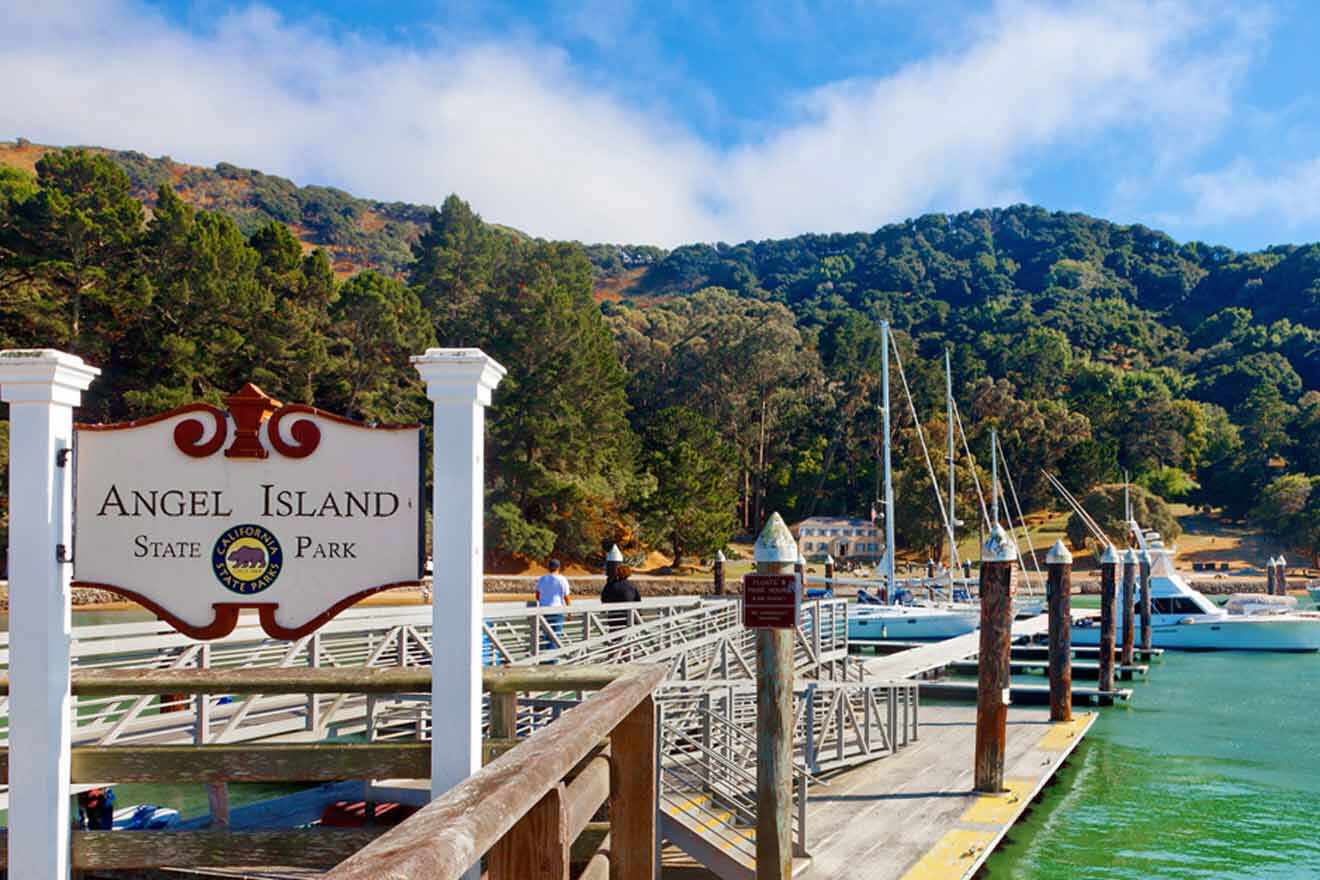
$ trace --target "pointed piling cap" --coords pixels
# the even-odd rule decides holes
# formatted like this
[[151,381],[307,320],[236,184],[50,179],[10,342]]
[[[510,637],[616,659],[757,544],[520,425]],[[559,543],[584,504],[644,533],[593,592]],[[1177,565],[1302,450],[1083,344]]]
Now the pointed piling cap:
[[726,559],[722,551],[723,550],[717,550],[714,559],[715,562],[722,563],[726,561]]
[[1060,538],[1048,552],[1046,556],[1047,565],[1066,564],[1071,564],[1073,561],[1073,556]]
[[798,545],[778,512],[771,515],[754,546],[754,561],[758,563],[780,563],[793,564],[799,560]]
[[831,566],[835,564],[835,560],[831,555],[827,553],[824,560],[824,564]]
[[1283,568],[1287,566],[1286,560],[1281,553],[1276,560],[1276,566]]
[[1116,565],[1120,560],[1119,553],[1113,544],[1107,544],[1101,556],[1100,561],[1102,565]]
[[616,543],[610,549],[606,556],[606,562],[623,562],[623,556]]
[[1122,558],[1125,565],[1134,565],[1138,563],[1138,554],[1134,549],[1129,548],[1122,554]]
[[1138,558],[1139,562],[1146,565],[1150,565],[1153,560],[1153,556],[1149,549],[1142,549],[1138,554]]
[[982,551],[982,560],[986,562],[1012,562],[1018,558],[1018,549],[1015,543],[1002,526],[996,523],[992,529],[986,541]]

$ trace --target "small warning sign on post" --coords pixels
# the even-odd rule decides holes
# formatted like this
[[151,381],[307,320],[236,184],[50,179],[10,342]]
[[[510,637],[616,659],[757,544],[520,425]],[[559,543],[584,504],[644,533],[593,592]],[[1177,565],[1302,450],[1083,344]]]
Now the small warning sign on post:
[[795,627],[799,618],[801,591],[796,574],[746,574],[743,579],[743,626],[750,628],[773,629],[791,629]]

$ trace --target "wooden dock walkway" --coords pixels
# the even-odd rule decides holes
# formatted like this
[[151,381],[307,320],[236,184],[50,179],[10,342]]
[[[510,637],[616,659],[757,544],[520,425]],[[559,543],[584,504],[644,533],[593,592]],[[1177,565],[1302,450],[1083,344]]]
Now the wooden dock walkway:
[[807,803],[812,864],[805,877],[877,880],[953,880],[972,876],[1084,737],[1098,716],[1079,712],[1071,723],[1053,724],[1048,721],[1048,710],[1015,706],[1009,712],[1006,769],[1007,794],[986,797],[972,792],[975,706],[931,705],[922,708],[919,740],[895,756],[842,773],[829,780],[829,786],[814,789]]

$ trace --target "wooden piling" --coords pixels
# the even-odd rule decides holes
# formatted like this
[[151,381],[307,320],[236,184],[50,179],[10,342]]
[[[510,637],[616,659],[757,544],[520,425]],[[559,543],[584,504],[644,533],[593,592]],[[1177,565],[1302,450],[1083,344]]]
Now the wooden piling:
[[1060,539],[1047,554],[1047,591],[1049,622],[1049,647],[1050,719],[1055,722],[1071,721],[1072,687],[1071,626],[1071,574],[1073,557]]
[[1140,646],[1142,650],[1150,650],[1152,646],[1152,604],[1150,584],[1152,561],[1150,551],[1142,550],[1139,559],[1140,593]]
[[1121,663],[1126,666],[1134,665],[1135,659],[1135,589],[1139,565],[1136,552],[1129,548],[1123,555],[1121,612],[1122,628],[1122,638]]
[[1276,560],[1275,579],[1278,595],[1283,596],[1288,596],[1286,570],[1286,560],[1281,554]]
[[1114,545],[1107,545],[1101,556],[1101,617],[1099,641],[1099,682],[1098,686],[1101,691],[1112,691],[1114,687],[1115,629],[1116,617],[1116,598],[1118,574],[1120,563],[1119,555]]
[[1013,577],[1017,548],[1002,527],[995,524],[983,549],[979,584],[981,607],[978,696],[975,750],[975,789],[983,794],[1004,792],[1004,770],[1006,747],[1011,644]]
[[826,553],[824,564],[824,574],[826,582],[826,589],[831,591],[833,590],[835,573],[835,562],[831,554]]
[[1275,559],[1272,557],[1267,560],[1266,567],[1266,576],[1267,580],[1266,587],[1266,593],[1269,595],[1277,595],[1277,571]]
[[725,564],[726,560],[722,551],[717,551],[713,563],[712,571],[713,575],[713,589],[715,595],[725,595]]
[[[757,631],[757,803],[756,880],[792,880],[793,745],[793,630],[762,629]],[[802,563],[797,546],[779,514],[774,513],[757,541],[754,550],[757,572],[763,574],[790,574]]]

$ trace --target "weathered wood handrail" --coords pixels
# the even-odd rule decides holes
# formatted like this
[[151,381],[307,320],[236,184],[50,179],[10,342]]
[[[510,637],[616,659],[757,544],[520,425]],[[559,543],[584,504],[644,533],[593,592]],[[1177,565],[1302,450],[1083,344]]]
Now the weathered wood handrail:
[[[573,799],[562,786],[564,777],[608,737],[611,743],[611,875],[626,880],[653,877],[655,845],[655,729],[653,693],[666,676],[664,667],[623,667],[624,673],[594,697],[565,713],[559,722],[537,733],[330,871],[328,880],[401,880],[424,877],[433,880],[457,880],[527,818],[522,837],[534,830],[545,847],[557,847],[559,860],[570,842],[569,815],[576,825],[586,808],[561,802]],[[533,868],[535,853],[527,852],[523,876],[531,880],[543,875]],[[593,772],[586,782],[575,781],[574,788],[599,791],[599,778]],[[492,866],[492,880],[517,861],[502,853],[499,866]]]
[[[312,694],[345,693],[382,694],[431,692],[431,668],[412,666],[381,668],[248,668],[222,669],[73,669],[71,690],[74,695],[90,697],[153,695],[164,693],[191,694]],[[565,665],[559,666],[486,668],[482,670],[484,690],[494,693],[513,693],[537,691],[598,691],[625,674],[625,667],[617,665]],[[0,695],[9,695],[9,677],[1,676]]]

